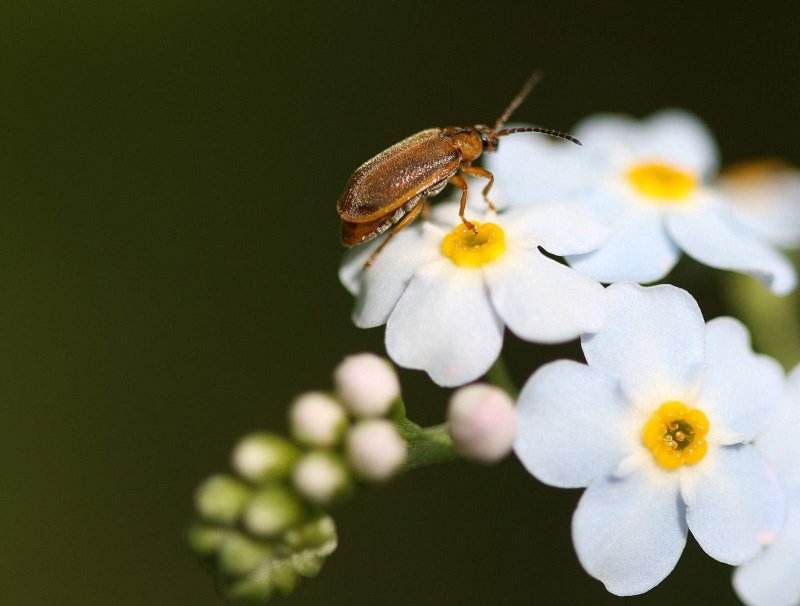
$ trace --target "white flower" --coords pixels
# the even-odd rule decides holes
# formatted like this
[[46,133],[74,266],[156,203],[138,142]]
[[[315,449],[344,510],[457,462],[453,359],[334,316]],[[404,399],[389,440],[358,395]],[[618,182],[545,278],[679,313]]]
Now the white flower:
[[516,433],[516,413],[513,401],[504,390],[494,386],[485,384],[474,384],[459,389],[451,396],[448,409],[448,431],[457,451],[469,459],[487,463],[493,463],[505,457],[511,450]]
[[407,455],[407,445],[393,424],[389,421],[381,419],[370,419],[359,422],[349,431],[346,442],[346,452],[348,461],[357,474],[365,480],[378,482],[386,480],[396,473],[405,462]]
[[601,327],[604,317],[604,290],[599,283],[540,253],[539,246],[556,255],[586,252],[598,247],[609,231],[579,208],[566,204],[519,207],[500,214],[469,215],[469,219],[478,224],[478,236],[462,226],[455,204],[436,205],[429,220],[420,221],[396,235],[370,268],[362,267],[380,241],[355,248],[347,254],[340,271],[340,280],[357,298],[353,319],[357,326],[365,328],[386,324],[386,347],[390,358],[403,367],[426,370],[435,382],[444,386],[458,386],[482,376],[491,366],[502,348],[504,324],[521,338],[542,343],[562,342]]
[[337,394],[352,413],[358,416],[382,416],[388,413],[391,406],[400,394],[400,386],[396,372],[389,362],[383,358],[369,353],[363,353],[355,355],[347,356],[337,367],[334,372],[334,378]]
[[789,249],[800,249],[800,170],[777,160],[763,160],[737,164],[726,169],[720,177],[719,184],[738,219],[762,237],[778,246]]
[[733,318],[718,318],[706,324],[694,299],[687,292],[668,285],[646,288],[624,283],[609,287],[608,323],[604,329],[581,340],[588,365],[558,360],[539,369],[528,382],[519,397],[519,433],[514,450],[528,470],[544,483],[562,487],[587,487],[573,516],[572,535],[577,554],[584,568],[617,595],[641,594],[661,582],[676,565],[690,531],[707,554],[724,563],[739,564],[757,555],[781,527],[785,498],[779,482],[751,442],[763,430],[778,403],[783,385],[783,371],[773,359],[751,353],[747,329]]
[[[544,199],[539,191],[552,198],[586,204],[593,214],[614,229],[601,247],[587,253],[570,254],[566,258],[571,266],[604,282],[624,281],[651,282],[665,277],[676,264],[682,250],[700,262],[713,267],[746,273],[754,276],[778,294],[786,294],[796,287],[796,273],[788,260],[757,232],[736,219],[725,192],[708,185],[718,169],[718,154],[710,132],[697,118],[683,111],[665,110],[640,121],[623,115],[603,114],[590,117],[577,125],[572,132],[583,142],[583,147],[562,144],[550,145],[551,149],[520,136],[503,141],[497,153],[486,158],[487,169],[498,174],[512,170],[518,174],[516,180],[504,173],[501,202],[510,205],[538,203]],[[505,155],[513,145],[518,153],[512,162]]]
[[787,491],[787,516],[785,526],[775,542],[761,555],[738,568],[734,573],[733,584],[740,598],[749,606],[800,606],[800,505],[800,403],[800,364],[790,374],[781,404],[772,423],[758,439],[756,445],[775,468]]

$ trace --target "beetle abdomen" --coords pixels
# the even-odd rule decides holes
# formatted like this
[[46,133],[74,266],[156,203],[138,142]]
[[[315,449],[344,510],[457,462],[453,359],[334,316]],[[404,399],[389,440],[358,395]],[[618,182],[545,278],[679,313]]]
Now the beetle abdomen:
[[410,200],[390,213],[372,221],[359,223],[342,221],[341,226],[341,237],[342,243],[346,246],[354,246],[368,242],[381,235],[387,231],[420,203],[422,199],[421,195]]
[[349,179],[344,192],[337,203],[337,209],[342,220],[351,223],[362,223],[371,222],[379,218],[388,218],[389,214],[409,201],[422,195],[435,186],[443,186],[457,170],[462,155],[449,138],[442,136],[440,129],[428,129],[399,142],[359,167]]

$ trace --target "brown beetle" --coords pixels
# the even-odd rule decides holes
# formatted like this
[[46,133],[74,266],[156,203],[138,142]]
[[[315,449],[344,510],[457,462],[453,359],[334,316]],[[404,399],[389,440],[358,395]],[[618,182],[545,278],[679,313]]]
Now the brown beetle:
[[477,234],[477,229],[465,216],[467,196],[467,181],[461,174],[483,177],[489,180],[482,193],[490,209],[495,207],[487,197],[495,178],[488,170],[470,165],[483,153],[497,150],[499,138],[513,133],[537,132],[568,140],[580,145],[576,138],[558,131],[537,127],[501,128],[524,100],[542,75],[535,71],[492,128],[485,125],[466,127],[431,128],[412,135],[382,152],[359,167],[348,180],[344,191],[337,203],[337,210],[341,220],[341,238],[344,245],[350,247],[366,243],[394,227],[384,242],[378,247],[365,264],[369,266],[394,235],[410,224],[426,206],[427,199],[439,193],[449,183],[462,190],[459,215],[466,226]]

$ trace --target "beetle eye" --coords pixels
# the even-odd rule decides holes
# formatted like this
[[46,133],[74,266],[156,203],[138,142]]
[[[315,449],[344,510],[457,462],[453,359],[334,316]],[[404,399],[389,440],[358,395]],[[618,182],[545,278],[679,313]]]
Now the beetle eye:
[[497,149],[499,144],[499,139],[497,138],[493,138],[491,141],[491,145],[493,149]]

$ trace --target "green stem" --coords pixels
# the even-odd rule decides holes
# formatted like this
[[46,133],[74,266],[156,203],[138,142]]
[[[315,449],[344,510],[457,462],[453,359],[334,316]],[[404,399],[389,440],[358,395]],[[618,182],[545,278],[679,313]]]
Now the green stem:
[[447,424],[444,424],[423,428],[406,418],[397,422],[398,430],[409,445],[408,458],[404,469],[411,470],[430,465],[453,461],[460,458],[454,447],[447,430]]
[[519,390],[511,376],[502,356],[499,356],[486,375],[489,381],[496,386],[505,390],[515,400],[519,394]]

